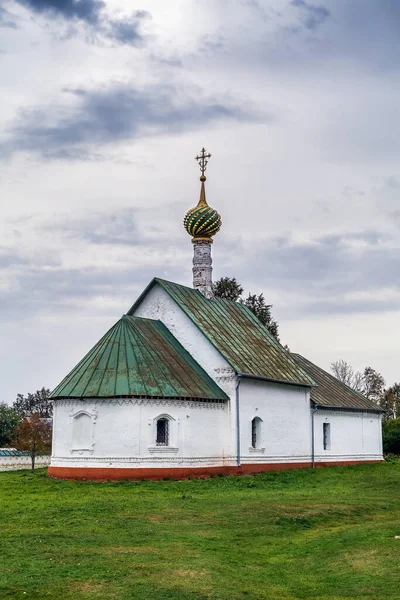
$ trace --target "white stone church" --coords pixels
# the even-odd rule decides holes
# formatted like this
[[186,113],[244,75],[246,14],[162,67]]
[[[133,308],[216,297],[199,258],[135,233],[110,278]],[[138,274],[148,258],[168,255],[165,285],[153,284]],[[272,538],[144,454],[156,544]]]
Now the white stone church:
[[205,192],[205,171],[209,157],[203,149],[198,159],[202,169],[200,202],[186,214],[184,224],[193,241],[193,289],[155,277],[126,314],[100,340],[54,390],[53,451],[49,473],[52,477],[95,479],[100,480],[203,477],[219,474],[239,474],[273,470],[382,460],[381,411],[374,403],[349,388],[305,358],[284,349],[247,307],[240,304],[213,296],[211,249],[212,239],[221,227],[220,215],[207,204]]

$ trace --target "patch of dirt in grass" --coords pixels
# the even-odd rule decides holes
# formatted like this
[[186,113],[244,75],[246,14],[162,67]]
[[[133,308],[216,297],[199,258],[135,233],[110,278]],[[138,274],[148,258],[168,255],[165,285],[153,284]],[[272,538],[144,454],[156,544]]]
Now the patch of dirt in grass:
[[377,575],[381,572],[382,568],[382,559],[384,562],[384,558],[382,556],[381,550],[372,549],[370,550],[358,551],[356,555],[348,553],[343,556],[343,560],[354,569],[360,572],[366,572],[371,575]]
[[114,547],[102,548],[100,552],[102,554],[112,555],[121,554],[131,554],[154,553],[158,553],[159,550],[151,546],[138,546],[126,547]]
[[116,598],[117,594],[113,592],[109,583],[94,581],[78,581],[70,582],[68,585],[69,590],[78,593],[83,594],[85,598]]
[[160,522],[164,520],[164,516],[159,514],[150,514],[145,517],[148,521],[153,522]]
[[209,574],[209,572],[203,569],[193,570],[195,569],[176,569],[171,573],[176,576],[191,579],[200,579],[204,577]]

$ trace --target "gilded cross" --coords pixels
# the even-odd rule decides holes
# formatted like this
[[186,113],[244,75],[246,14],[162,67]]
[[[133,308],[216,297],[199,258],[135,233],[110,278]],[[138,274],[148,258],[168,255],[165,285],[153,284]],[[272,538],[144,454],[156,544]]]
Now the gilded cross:
[[202,175],[203,177],[206,170],[209,159],[211,156],[211,154],[206,152],[205,148],[202,148],[201,153],[197,156],[194,158],[198,161]]

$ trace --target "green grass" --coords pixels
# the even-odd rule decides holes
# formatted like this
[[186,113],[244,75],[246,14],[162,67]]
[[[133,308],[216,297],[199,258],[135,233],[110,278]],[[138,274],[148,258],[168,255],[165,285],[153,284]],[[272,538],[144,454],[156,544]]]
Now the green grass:
[[100,599],[139,600],[286,600],[299,599],[338,600],[365,599],[400,600],[400,540],[393,537],[400,534],[400,463],[337,468],[297,470],[246,477],[233,477],[183,481],[101,483],[56,481],[48,478],[44,469],[33,475],[26,471],[0,474],[0,600],[29,599],[42,600],[47,598],[67,600]]

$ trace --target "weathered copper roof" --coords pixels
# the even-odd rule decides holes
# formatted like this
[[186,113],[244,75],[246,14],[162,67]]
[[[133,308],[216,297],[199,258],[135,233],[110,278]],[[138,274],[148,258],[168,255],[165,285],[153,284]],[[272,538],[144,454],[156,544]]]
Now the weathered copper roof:
[[227,400],[227,396],[174,337],[166,327],[159,321],[129,316],[123,316],[103,337],[55,389],[51,394],[51,398],[127,397],[184,398],[208,400]]
[[292,356],[299,365],[310,374],[317,384],[317,387],[312,388],[311,393],[311,400],[316,404],[323,406],[338,408],[348,408],[384,412],[373,402],[346,385],[333,376],[300,355],[298,354],[292,354]]
[[279,344],[268,330],[247,307],[233,301],[221,299],[208,300],[197,290],[156,278],[155,277],[127,314],[133,314],[151,287],[158,284],[168,293],[215,347],[237,373],[261,377],[271,380],[310,386],[314,385],[314,381],[293,359],[290,354]]

